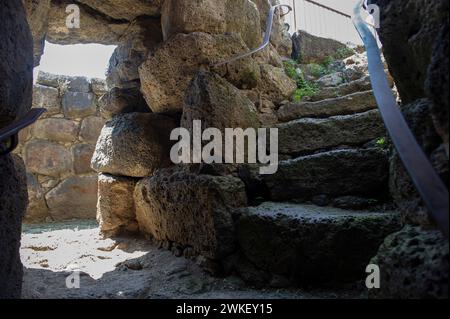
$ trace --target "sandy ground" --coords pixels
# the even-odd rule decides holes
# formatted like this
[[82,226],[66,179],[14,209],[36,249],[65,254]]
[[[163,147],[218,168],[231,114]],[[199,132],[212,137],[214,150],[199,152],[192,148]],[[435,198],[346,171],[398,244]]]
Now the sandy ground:
[[[77,223],[25,226],[22,241],[21,256],[24,268],[23,298],[39,299],[56,298],[60,299],[77,298],[89,299],[114,298],[134,298],[170,299],[174,298],[191,299],[215,298],[219,299],[240,298],[277,299],[281,298],[298,299],[324,298],[328,299],[343,298],[365,298],[364,292],[349,289],[309,291],[291,289],[256,289],[248,286],[237,277],[214,278],[203,271],[194,261],[176,257],[170,252],[156,247],[144,239],[126,238],[114,240],[101,238],[96,224],[92,222],[77,222]],[[77,285],[76,278],[79,273],[79,288],[67,289],[67,281],[71,285]]]

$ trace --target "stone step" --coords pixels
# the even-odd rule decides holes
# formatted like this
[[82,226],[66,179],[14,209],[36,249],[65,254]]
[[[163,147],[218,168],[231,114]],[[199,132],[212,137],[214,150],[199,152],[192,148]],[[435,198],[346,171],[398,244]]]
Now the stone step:
[[377,104],[372,91],[365,91],[363,92],[359,92],[336,98],[327,99],[315,102],[291,103],[284,105],[278,110],[277,115],[280,122],[286,122],[301,118],[323,118],[340,115],[348,115],[363,112],[377,108]]
[[246,209],[241,215],[237,223],[238,242],[244,256],[254,265],[267,272],[284,277],[300,285],[313,284],[338,281],[347,282],[363,279],[367,275],[365,271],[372,257],[376,255],[378,248],[383,242],[385,237],[401,229],[399,214],[392,212],[347,211],[335,208],[306,205],[267,202],[259,206]]
[[311,102],[314,102],[329,99],[331,99],[344,96],[359,92],[363,92],[372,90],[371,80],[369,76],[364,76],[363,78],[350,82],[342,84],[336,87],[332,87],[322,88],[317,94],[307,99]]
[[271,200],[278,201],[283,201],[295,199],[309,199],[317,195],[326,195],[331,197],[348,196],[379,196],[387,189],[387,183],[389,174],[388,153],[380,148],[370,148],[366,149],[350,149],[336,150],[279,162],[278,172],[272,175],[263,175],[262,178],[268,189]]
[[372,140],[382,137],[386,135],[386,130],[380,114],[378,110],[372,110],[367,112],[343,116],[338,116],[322,119],[305,118],[278,125],[279,131],[279,154],[302,154],[311,153],[315,151],[328,149],[344,145],[349,146],[357,146],[362,145]]

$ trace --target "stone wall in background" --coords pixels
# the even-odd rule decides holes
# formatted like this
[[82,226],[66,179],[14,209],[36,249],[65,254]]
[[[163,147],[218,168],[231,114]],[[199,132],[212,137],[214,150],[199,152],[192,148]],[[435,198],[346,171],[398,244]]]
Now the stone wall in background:
[[95,218],[96,214],[97,194],[97,175],[90,167],[90,163],[98,137],[105,121],[101,116],[97,102],[99,98],[106,92],[106,84],[104,80],[81,77],[71,77],[55,75],[41,72],[33,91],[33,108],[47,108],[46,113],[31,127],[20,134],[20,144],[16,152],[25,161],[27,173],[29,200],[29,205],[25,219],[29,223],[67,220],[77,218]]

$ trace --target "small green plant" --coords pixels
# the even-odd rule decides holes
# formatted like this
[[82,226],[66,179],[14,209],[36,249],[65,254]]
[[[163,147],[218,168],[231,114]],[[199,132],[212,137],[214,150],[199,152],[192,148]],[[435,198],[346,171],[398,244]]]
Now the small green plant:
[[346,46],[338,49],[337,49],[335,58],[340,60],[345,59],[355,54],[356,53],[355,50],[352,49]]
[[376,145],[381,148],[383,148],[383,149],[387,147],[387,142],[385,137],[381,138],[376,141]]
[[294,94],[292,98],[294,102],[299,103],[303,100],[304,97],[313,96],[317,93],[318,87],[306,80],[301,72],[299,72],[299,66],[295,61],[289,60],[284,62],[285,71],[288,76],[295,81],[297,85],[297,89]]
[[329,72],[328,67],[325,66],[320,64],[319,64],[314,63],[309,65],[310,74],[315,77],[318,78],[319,78],[328,74]]

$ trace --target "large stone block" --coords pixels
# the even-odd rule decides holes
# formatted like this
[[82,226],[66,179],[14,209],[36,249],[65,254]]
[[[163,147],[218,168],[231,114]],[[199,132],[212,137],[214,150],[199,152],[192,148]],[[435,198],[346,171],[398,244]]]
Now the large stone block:
[[294,199],[308,199],[315,195],[341,196],[350,195],[361,195],[378,196],[386,191],[389,172],[388,156],[385,151],[378,149],[365,149],[361,150],[345,149],[316,154],[279,162],[278,172],[272,175],[266,175],[262,176],[270,192],[270,196],[273,200],[280,201]]
[[161,9],[161,4],[162,0],[116,0],[112,1],[96,0],[80,0],[79,2],[83,3],[103,14],[116,20],[125,20],[132,21],[138,17],[143,16],[147,16],[158,17],[160,13]]
[[107,122],[101,133],[92,162],[92,168],[98,172],[121,176],[138,177],[144,177],[152,175],[156,169],[168,166],[172,164],[170,158],[170,149],[173,144],[170,140],[171,131],[178,127],[177,123],[171,118],[162,115],[139,113],[132,113],[118,116]]
[[[52,0],[52,4],[50,8],[46,38],[49,42],[66,45],[68,44],[91,43],[96,43],[108,45],[120,43],[120,38],[126,31],[130,23],[125,20],[118,20],[112,19],[108,16],[94,10],[90,7],[86,5],[79,5],[80,13],[80,28],[68,28],[66,22],[68,15],[66,11],[67,6],[74,3],[70,0]],[[100,1],[104,4],[109,4],[110,7],[113,7],[112,2]]]
[[105,123],[105,119],[104,119],[100,117],[91,116],[86,118],[82,120],[79,136],[82,141],[92,144],[96,144],[97,141],[100,135],[102,129]]
[[69,91],[64,94],[62,101],[63,111],[66,118],[80,118],[96,114],[96,101],[94,93],[89,93],[71,92]]
[[448,299],[449,295],[449,246],[448,239],[443,236],[439,231],[426,229],[419,227],[406,226],[404,229],[388,237],[381,246],[376,256],[372,259],[371,264],[375,264],[379,266],[381,271],[381,289],[375,289],[370,292],[371,298],[386,299]]
[[124,232],[135,232],[139,229],[137,224],[134,200],[134,192],[137,180],[132,178],[119,177],[106,174],[100,174],[98,182],[97,220],[99,223],[101,231],[104,235],[109,236],[119,235]]
[[195,77],[187,90],[183,112],[182,123],[182,127],[188,128],[192,134],[193,120],[202,120],[202,129],[213,128],[220,129],[224,135],[226,128],[240,128],[244,129],[251,128],[256,128],[259,126],[258,115],[253,103],[247,97],[231,84],[216,74],[204,72],[199,72]]
[[365,91],[351,94],[341,97],[332,98],[314,102],[292,103],[284,105],[278,110],[277,114],[280,121],[285,122],[306,117],[321,118],[340,115],[346,115],[364,112],[377,108],[377,104],[372,91]]
[[63,85],[68,91],[72,92],[89,93],[91,90],[90,80],[88,78],[79,76],[76,76],[72,77],[65,77],[64,79],[64,83],[62,83],[62,87]]
[[194,1],[174,0],[166,0],[162,7],[162,22],[164,38],[165,41],[176,34],[183,33],[202,32],[215,34],[236,33],[240,35],[248,47],[253,49],[259,46],[262,41],[259,10],[251,0],[225,0],[221,1],[209,0]]
[[362,211],[351,212],[334,208],[280,203],[265,203],[257,207],[252,207],[244,210],[237,224],[239,245],[247,258],[259,268],[274,274],[283,276],[300,285],[335,282],[352,282],[366,277],[366,268],[371,258],[386,236],[400,229],[400,218],[394,213],[385,213]]
[[110,119],[117,115],[128,113],[147,113],[151,112],[151,111],[138,87],[135,87],[123,89],[115,87],[109,91],[104,95],[100,98],[98,103],[102,117]]
[[331,39],[319,37],[314,36],[304,31],[298,31],[293,37],[293,58],[298,61],[305,64],[314,63],[322,63],[331,56],[335,56],[338,50],[347,47],[342,43]]
[[[184,93],[195,74],[202,69],[209,68],[212,64],[221,62],[237,54],[247,52],[248,48],[238,34],[215,35],[196,32],[189,34],[178,34],[170,39],[148,57],[147,61],[142,64],[139,70],[142,85],[141,89],[148,104],[155,113],[176,112],[182,112]],[[252,88],[256,86],[260,77],[260,71],[254,60],[249,57],[218,68],[217,72],[239,88]]]
[[25,161],[28,171],[32,173],[57,177],[70,171],[72,166],[72,160],[70,152],[65,148],[59,144],[42,140],[35,140],[26,144],[24,152],[25,156]]
[[319,150],[329,149],[333,147],[344,146],[358,146],[375,139],[386,136],[386,130],[378,109],[353,115],[339,116],[321,119],[306,118],[278,125],[279,131],[279,151],[283,154],[304,154]]
[[142,17],[132,22],[127,30],[126,34],[122,37],[121,42],[115,50],[109,61],[106,80],[109,88],[118,88],[125,89],[139,87],[140,85],[139,81],[140,79],[138,68],[146,59],[150,51],[155,49],[158,44],[162,42],[162,38],[161,23],[159,19],[147,18]]
[[67,120],[62,118],[50,118],[37,121],[32,130],[32,135],[37,138],[42,139],[46,139],[54,141],[65,142],[73,142],[78,139],[79,123],[71,120]]
[[88,144],[79,144],[72,147],[73,157],[73,163],[74,173],[78,175],[79,174],[93,173],[91,166],[91,161],[95,150],[95,146]]
[[93,219],[96,215],[97,193],[97,176],[86,176],[82,177],[72,177],[63,181],[55,188],[45,195],[46,199],[52,218],[56,221],[60,221],[74,219]]
[[261,66],[261,79],[258,85],[258,88],[266,98],[276,104],[280,104],[282,102],[291,98],[297,88],[296,82],[286,75],[284,69],[275,67],[266,63]]
[[244,184],[239,179],[232,177],[216,177],[205,175],[194,175],[177,170],[167,169],[158,171],[152,178],[143,179],[136,187],[135,196],[137,218],[141,231],[152,236],[157,240],[174,242],[181,245],[192,247],[195,252],[211,259],[220,259],[233,251],[235,244],[234,227],[232,217],[232,212],[234,208],[246,206],[247,202]]
[[43,116],[50,116],[59,113],[61,110],[61,101],[59,97],[59,90],[56,88],[35,84],[33,90],[33,108],[44,108],[48,111]]

